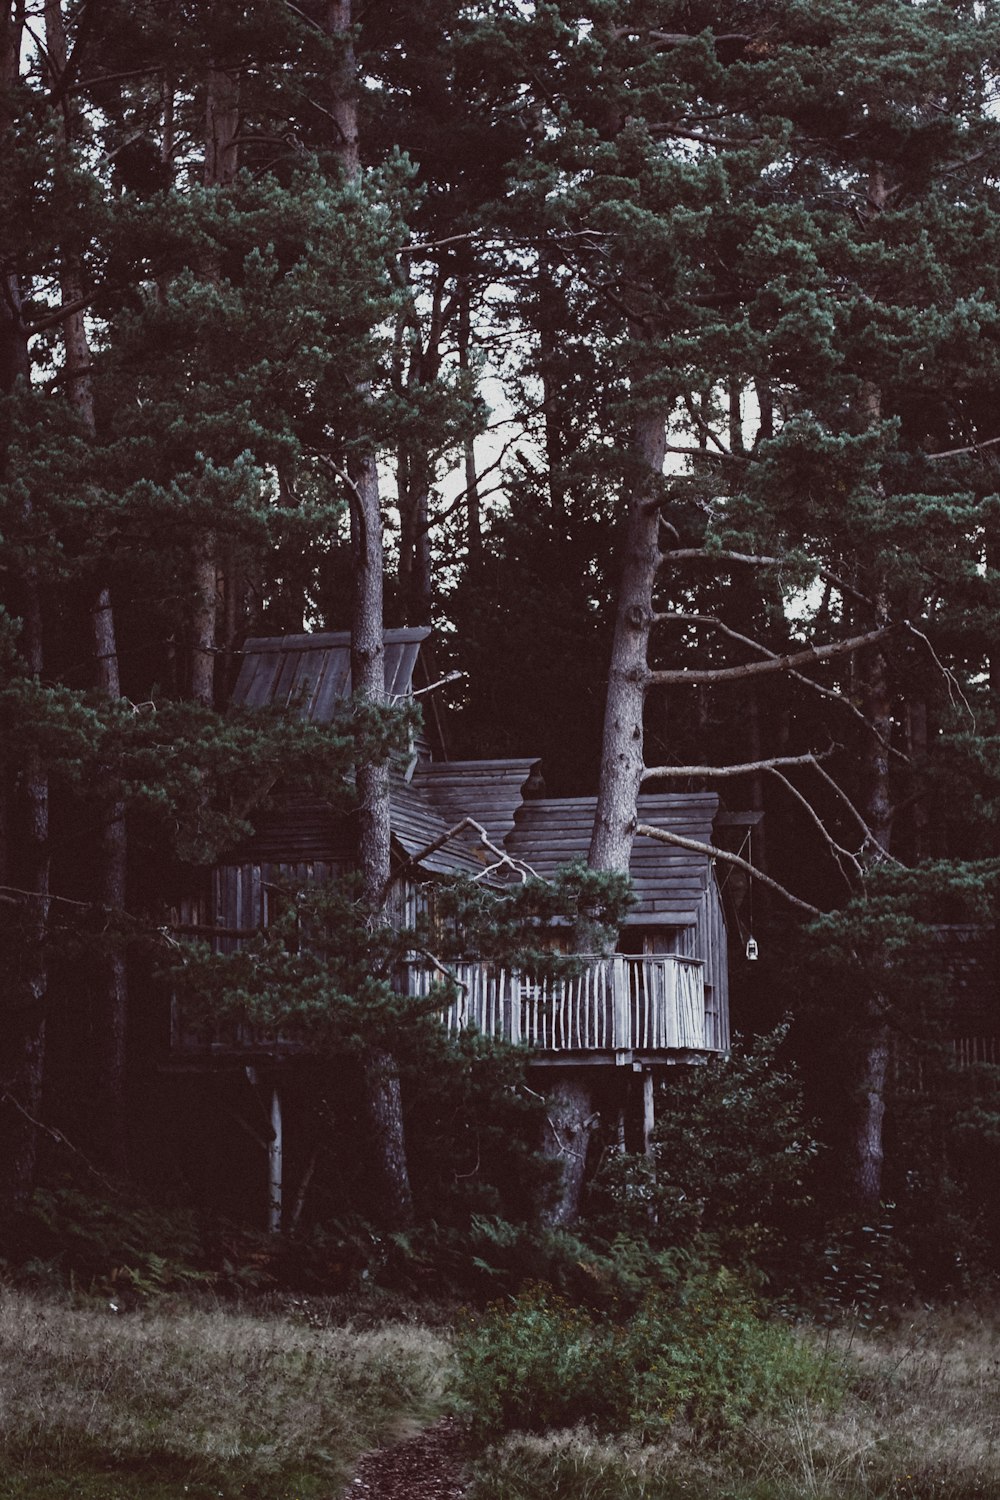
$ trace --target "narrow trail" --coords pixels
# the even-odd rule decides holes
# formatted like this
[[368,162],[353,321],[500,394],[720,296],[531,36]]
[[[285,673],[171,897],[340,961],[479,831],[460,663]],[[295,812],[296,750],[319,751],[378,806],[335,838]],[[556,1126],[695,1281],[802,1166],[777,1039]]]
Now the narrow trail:
[[417,1435],[382,1449],[374,1450],[361,1458],[355,1474],[344,1493],[344,1500],[461,1500],[467,1485],[467,1448],[465,1435],[459,1423],[453,1418],[446,1416]]

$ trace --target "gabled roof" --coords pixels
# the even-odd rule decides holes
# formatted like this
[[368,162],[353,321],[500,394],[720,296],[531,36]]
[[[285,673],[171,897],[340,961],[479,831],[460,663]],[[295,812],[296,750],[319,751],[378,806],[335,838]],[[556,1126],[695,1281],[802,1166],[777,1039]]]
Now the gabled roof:
[[[587,857],[596,809],[596,798],[524,800],[524,786],[539,763],[536,758],[452,762],[419,760],[408,781],[399,771],[391,776],[392,835],[397,852],[431,874],[479,874],[496,859],[472,827],[444,837],[467,816],[482,826],[492,844],[505,850],[546,878],[561,866]],[[312,722],[328,722],[351,689],[349,632],[330,632],[247,639],[232,702],[248,707],[291,706]],[[626,920],[633,925],[693,926],[711,877],[711,861],[704,855],[644,837],[635,839],[630,867],[638,902]],[[350,864],[353,842],[349,818],[335,817],[325,803],[312,799],[290,799],[260,811],[254,836],[232,858],[305,862],[321,860]],[[707,793],[649,794],[639,797],[639,819],[709,844],[719,798]],[[413,693],[415,674],[426,683],[426,667],[420,664],[421,649],[431,632],[424,626],[385,631],[386,693],[401,699]]]
[[[690,926],[697,921],[698,909],[711,877],[709,859],[704,855],[643,836],[634,840],[630,870],[638,902],[625,921],[633,925]],[[550,878],[559,867],[576,860],[586,860],[596,812],[596,797],[526,801],[518,812],[514,830],[507,840],[507,850],[542,876]],[[704,843],[711,843],[713,819],[719,803],[716,793],[650,794],[639,796],[638,820]]]
[[[240,671],[232,695],[232,703],[249,707],[298,705],[302,718],[321,723],[332,719],[338,703],[351,694],[350,632],[327,632],[251,638],[244,642]],[[431,634],[427,626],[384,631],[386,693],[397,698],[409,696],[413,689],[413,678],[422,642]]]
[[484,827],[491,841],[501,847],[515,826],[515,814],[522,805],[524,784],[539,763],[537,758],[520,759],[422,763],[417,766],[412,779],[413,789],[451,826],[465,817],[472,817]]
[[[416,782],[416,775],[412,783],[394,779],[391,789],[391,827],[393,839],[408,857],[419,855],[438,841],[465,816],[476,816],[474,804],[456,816],[444,815],[429,805]],[[433,874],[454,875],[481,875],[485,866],[494,862],[494,857],[482,845],[473,829],[466,829],[442,842],[440,846],[416,861],[420,869]]]

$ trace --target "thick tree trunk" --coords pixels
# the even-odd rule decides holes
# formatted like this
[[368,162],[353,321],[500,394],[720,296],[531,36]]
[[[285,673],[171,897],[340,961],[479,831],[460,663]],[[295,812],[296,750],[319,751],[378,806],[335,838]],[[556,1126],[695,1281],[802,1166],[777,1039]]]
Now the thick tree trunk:
[[[628,873],[644,764],[644,710],[648,673],[648,651],[653,589],[660,560],[659,535],[659,487],[665,453],[666,411],[657,408],[638,417],[633,430],[632,453],[635,469],[626,530],[625,549],[607,693],[599,791],[588,863],[593,869]],[[544,1148],[561,1166],[561,1184],[550,1213],[550,1223],[570,1224],[578,1215],[586,1165],[587,1122],[593,1117],[591,1090],[584,1076],[563,1078],[549,1097],[549,1123]]]
[[398,1064],[391,1052],[383,1049],[367,1049],[363,1061],[365,1106],[372,1140],[375,1147],[376,1172],[373,1184],[375,1210],[381,1223],[396,1229],[406,1228],[413,1221],[413,1205],[409,1174]]
[[[384,554],[376,455],[360,441],[348,459],[354,580],[351,637],[352,691],[360,698],[376,704],[385,703],[383,580]],[[366,1106],[371,1129],[375,1172],[375,1195],[386,1228],[402,1229],[412,1223],[413,1211],[398,1065],[389,1050],[372,1047],[363,1059]],[[391,836],[388,764],[360,760],[355,769],[358,803],[358,856],[364,902],[373,927],[383,919],[389,891]],[[355,177],[360,169],[357,120],[357,73],[351,35],[353,17],[350,0],[330,0],[326,14],[328,33],[338,44],[338,57],[331,81],[331,111],[338,127],[337,147],[345,175]]]
[[[17,858],[10,857],[8,871],[25,894],[19,908],[9,910],[21,959],[17,974],[9,976],[0,1037],[0,1202],[7,1209],[24,1203],[34,1188],[38,1148],[38,1121],[42,1104],[48,976],[49,878],[49,789],[46,769],[38,753],[31,749],[18,768],[8,816],[19,832]],[[21,280],[17,266],[8,262],[2,269],[3,286],[0,298],[0,389],[7,396],[30,383],[31,369],[22,304]],[[28,565],[20,578],[21,647],[27,675],[39,679],[43,670],[43,641],[40,584],[34,565]],[[20,5],[4,5],[0,11],[0,108],[19,76],[24,13]],[[24,498],[21,518],[25,535],[30,534],[32,515],[31,498]]]
[[[353,490],[351,507],[354,584],[351,641],[352,692],[360,698],[376,704],[385,702],[385,668],[383,611],[383,560],[382,527],[376,464],[373,454],[352,457],[348,470]],[[388,765],[384,762],[361,761],[356,768],[358,799],[358,852],[365,904],[376,921],[386,901],[390,870],[390,818]]]
[[848,1181],[849,1202],[868,1219],[877,1214],[882,1199],[883,1143],[883,1127],[885,1111],[885,1095],[890,1059],[890,1037],[884,996],[876,985],[863,1007],[855,1067],[852,1131]]
[[210,708],[215,706],[216,627],[218,612],[218,586],[215,532],[205,528],[197,534],[192,544],[192,578],[190,696],[195,702]]
[[[877,959],[873,971],[864,976],[869,989],[861,1007],[854,1051],[851,1134],[846,1169],[847,1196],[852,1205],[867,1217],[877,1211],[881,1199],[885,1095],[890,1049],[886,977],[883,964]],[[865,816],[877,846],[867,854],[871,863],[889,852],[893,812],[890,793],[888,744],[892,733],[891,703],[887,661],[879,647],[871,648],[860,665],[866,717],[877,735],[867,736]]]
[[596,1120],[591,1089],[587,1079],[580,1073],[563,1075],[547,1090],[545,1120],[542,1145],[543,1154],[558,1164],[561,1172],[542,1213],[542,1222],[552,1227],[572,1225],[578,1216],[585,1179],[589,1141]]
[[[126,1046],[128,995],[126,958],[122,918],[126,908],[127,840],[124,802],[111,785],[106,789],[98,883],[100,899],[108,917],[107,949],[101,959],[94,1021],[96,1078],[99,1107],[99,1143],[101,1159],[110,1170],[124,1172],[127,1160],[126,1129]],[[68,398],[92,441],[97,438],[90,347],[83,310],[68,314],[62,325]],[[106,697],[115,701],[121,696],[115,623],[109,586],[99,581],[94,587],[94,602],[90,616],[97,684]],[[45,0],[46,51],[53,84],[57,84],[67,66],[67,38],[61,0]],[[62,261],[61,286],[63,305],[75,305],[85,293],[80,258],[68,252]],[[73,117],[68,106],[62,111],[66,146],[71,144]]]
[[[847,1190],[850,1203],[866,1217],[877,1212],[882,1196],[883,1128],[890,1047],[887,989],[887,962],[879,955],[866,979],[869,989],[861,1008],[857,1037],[850,1147],[847,1165]],[[873,865],[890,852],[893,818],[889,750],[893,731],[891,682],[887,658],[881,644],[869,648],[857,661],[865,716],[873,732],[866,737],[864,814],[875,845],[866,852],[866,862]],[[881,396],[877,387],[865,381],[860,398],[863,420],[870,426],[881,417]],[[882,578],[869,579],[866,592],[877,601],[878,625],[884,624],[890,615]],[[873,173],[869,186],[869,202],[876,213],[884,207],[887,187],[880,172]]]
[[[194,702],[214,708],[216,699],[217,624],[219,611],[218,546],[215,530],[202,523],[192,539],[191,550],[192,590],[189,693]],[[205,87],[204,148],[203,181],[207,188],[220,188],[231,185],[237,175],[240,81],[240,72],[215,64],[209,69]],[[207,282],[217,281],[220,276],[219,255],[213,251],[205,260],[202,272]]]
[[644,767],[644,709],[648,672],[648,647],[652,616],[652,594],[660,558],[658,497],[665,452],[666,411],[657,408],[638,417],[633,432],[632,449],[638,471],[632,489],[627,525],[624,565],[621,579],[606,702],[598,799],[589,857],[590,867],[599,870],[628,872],[637,814],[637,803]]

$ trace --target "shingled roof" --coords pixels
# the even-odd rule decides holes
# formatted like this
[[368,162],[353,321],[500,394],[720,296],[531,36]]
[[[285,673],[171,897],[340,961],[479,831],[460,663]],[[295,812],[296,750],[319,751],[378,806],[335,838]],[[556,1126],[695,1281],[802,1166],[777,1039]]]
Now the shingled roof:
[[[231,697],[234,704],[250,707],[297,705],[303,718],[320,723],[330,721],[338,703],[351,693],[350,632],[327,632],[251,638],[244,642],[240,671]],[[385,631],[385,689],[391,697],[402,698],[410,695],[421,646],[431,632],[427,626]]]
[[[702,854],[640,836],[634,840],[630,870],[638,902],[625,920],[632,925],[693,926],[710,877],[710,861]],[[587,857],[596,811],[596,797],[527,801],[519,808],[514,829],[507,841],[507,850],[544,877],[550,878],[558,867]],[[718,807],[718,795],[709,792],[684,794],[649,794],[639,797],[638,820],[704,843],[711,843],[713,819]]]
[[412,783],[415,790],[451,825],[468,816],[474,817],[485,829],[492,843],[502,846],[514,827],[516,814],[522,805],[524,784],[539,763],[537,758],[521,759],[421,763],[415,770]]
[[[396,771],[391,782],[392,834],[398,850],[411,859],[440,841],[440,846],[417,861],[430,874],[478,874],[494,860],[473,828],[443,837],[465,818],[475,819],[494,843],[548,878],[562,865],[587,858],[597,798],[523,800],[523,787],[539,764],[536,758],[448,762],[420,758],[408,778]],[[232,701],[245,707],[292,706],[313,723],[327,722],[351,689],[349,632],[329,632],[248,639]],[[685,927],[694,924],[711,875],[710,861],[703,855],[647,838],[635,839],[630,867],[638,902],[626,920],[631,924]],[[321,860],[350,861],[352,842],[349,822],[315,799],[291,799],[260,812],[255,835],[244,845],[244,856],[295,861]],[[714,793],[648,794],[639,798],[639,819],[709,844],[719,800]],[[415,675],[426,681],[425,669],[419,666],[421,649],[431,632],[424,626],[385,631],[386,689],[391,696],[404,699],[413,692]]]

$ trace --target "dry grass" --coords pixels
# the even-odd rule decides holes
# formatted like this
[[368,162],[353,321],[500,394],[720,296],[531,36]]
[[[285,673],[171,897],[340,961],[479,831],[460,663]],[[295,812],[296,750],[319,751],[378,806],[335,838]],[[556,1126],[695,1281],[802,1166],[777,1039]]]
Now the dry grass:
[[[36,1493],[39,1472],[62,1475],[87,1464],[133,1475],[125,1494],[145,1494],[133,1476],[158,1472],[213,1486],[212,1494],[307,1494],[310,1477],[322,1477],[327,1495],[356,1453],[414,1414],[432,1411],[442,1398],[450,1367],[446,1340],[425,1328],[397,1325],[362,1330],[327,1325],[322,1319],[245,1313],[207,1304],[116,1313],[111,1308],[64,1305],[13,1292],[0,1295],[0,1438],[7,1461],[0,1495]],[[27,1475],[20,1490],[10,1478],[15,1469]]]
[[679,1432],[672,1443],[640,1448],[628,1443],[599,1443],[582,1432],[538,1438],[513,1436],[484,1465],[470,1500],[714,1500],[999,1500],[1000,1488],[1000,1309],[994,1304],[916,1312],[876,1335],[863,1335],[848,1327],[820,1340],[831,1363],[843,1372],[847,1393],[835,1408],[804,1400],[771,1419],[744,1426],[723,1451],[696,1444]]
[[829,1357],[842,1361],[848,1371],[849,1398],[835,1415],[803,1408],[789,1412],[784,1429],[755,1432],[760,1474],[788,1474],[805,1497],[847,1496],[952,1497],[1000,1497],[1000,1309],[992,1304],[916,1311],[874,1336],[844,1329],[831,1340]]

